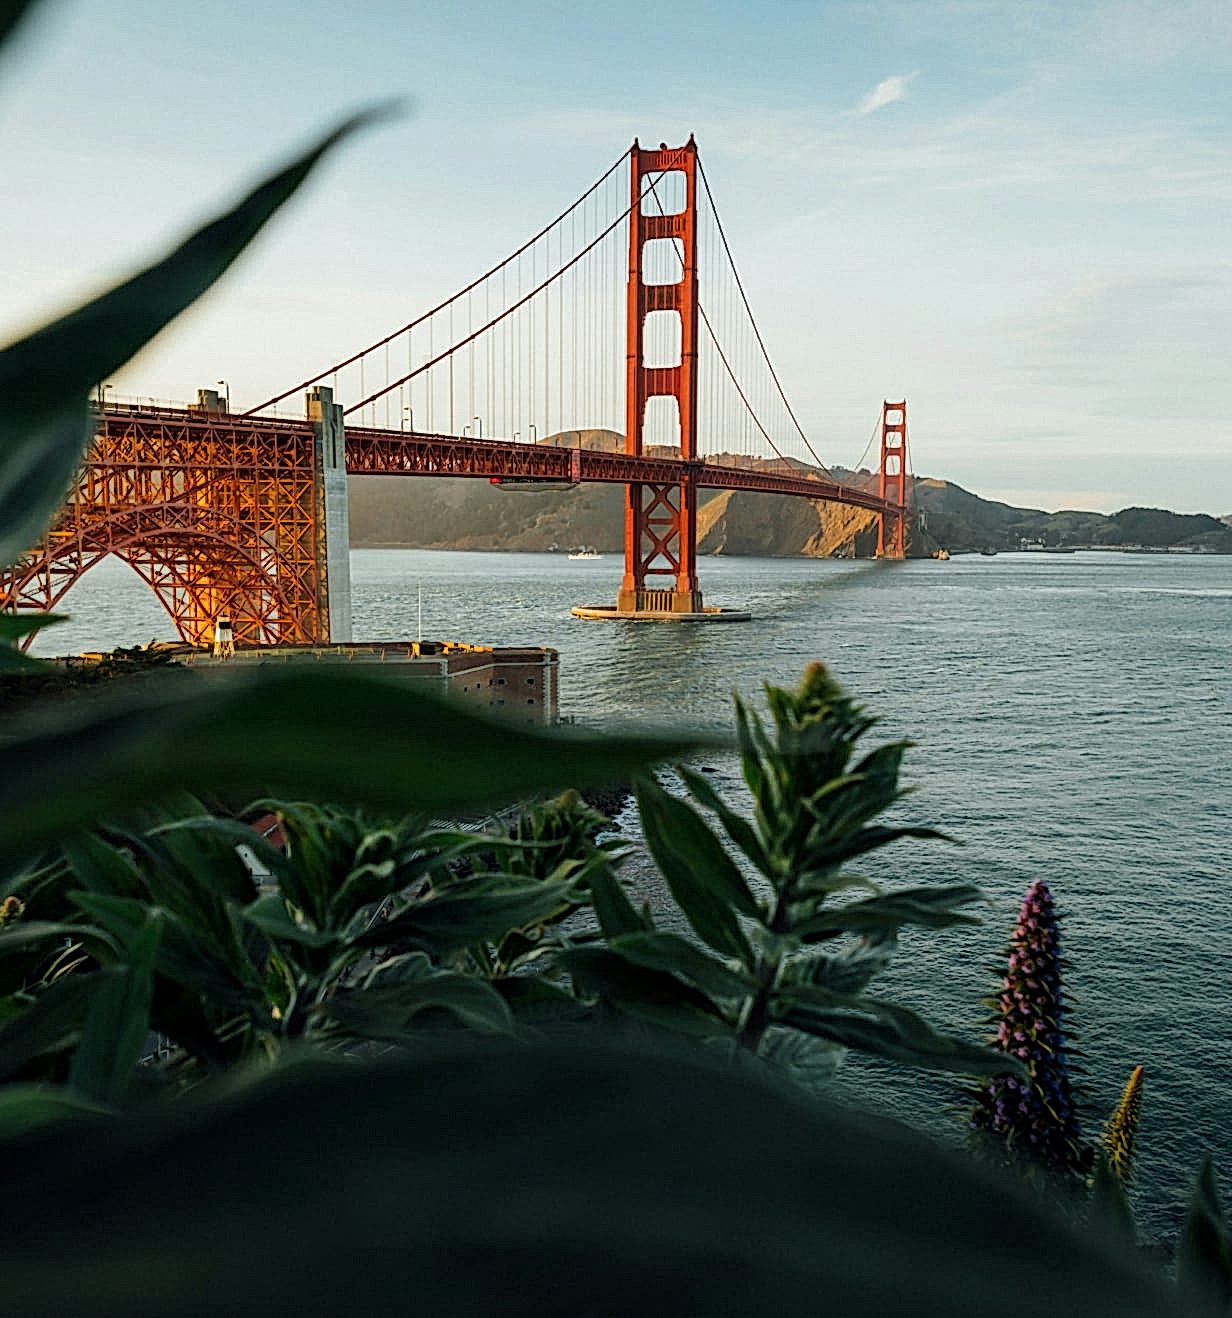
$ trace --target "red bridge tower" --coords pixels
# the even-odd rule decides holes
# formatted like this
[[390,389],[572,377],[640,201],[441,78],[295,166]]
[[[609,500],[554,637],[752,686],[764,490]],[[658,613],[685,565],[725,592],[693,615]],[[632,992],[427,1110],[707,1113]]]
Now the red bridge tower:
[[[674,398],[678,417],[680,460],[687,465],[697,462],[698,284],[696,245],[697,149],[692,135],[683,147],[645,150],[635,140],[631,151],[631,195],[629,269],[627,288],[627,345],[626,453],[641,456],[648,403],[654,397]],[[694,471],[686,465],[678,484],[628,484],[625,519],[625,570],[617,601],[617,613],[653,612],[698,613],[703,610],[696,569],[697,488]],[[672,366],[645,365],[644,325],[649,312],[673,312],[679,319],[680,360]],[[658,239],[675,240],[683,269],[677,283],[645,283],[643,266],[645,244]],[[654,190],[643,193],[648,176],[658,175],[654,188],[672,171],[684,175],[685,205],[678,213],[665,214]]]
[[878,520],[877,557],[903,559],[906,553],[906,533],[908,513],[907,434],[907,408],[904,400],[899,402],[884,401],[881,420],[881,447],[879,493],[881,499],[898,506],[896,512],[882,512]]

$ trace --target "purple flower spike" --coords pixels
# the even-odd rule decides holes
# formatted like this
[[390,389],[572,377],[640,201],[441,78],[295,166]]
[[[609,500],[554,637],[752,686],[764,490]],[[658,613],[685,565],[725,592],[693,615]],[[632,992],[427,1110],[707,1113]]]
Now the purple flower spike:
[[1081,1175],[1083,1159],[1080,1133],[1067,1062],[1058,924],[1051,893],[1045,881],[1035,880],[1026,891],[1008,949],[1006,976],[997,999],[999,1016],[996,1046],[1021,1060],[1029,1071],[1029,1081],[1019,1081],[1009,1076],[997,1076],[978,1090],[971,1125],[993,1136],[1011,1160],[1025,1159],[1057,1173]]

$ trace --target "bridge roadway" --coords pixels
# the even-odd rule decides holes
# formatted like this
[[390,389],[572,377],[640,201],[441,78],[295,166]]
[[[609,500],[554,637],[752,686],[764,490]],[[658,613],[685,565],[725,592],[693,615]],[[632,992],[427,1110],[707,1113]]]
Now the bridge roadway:
[[[345,460],[348,474],[491,478],[571,484],[582,482],[667,485],[689,480],[700,488],[740,490],[829,501],[897,515],[899,506],[875,493],[815,476],[740,467],[702,460],[687,462],[672,458],[429,433],[348,425],[345,430]],[[163,442],[207,439],[238,454],[247,440],[259,437],[311,440],[313,424],[301,418],[254,416],[167,407],[109,404],[101,410],[104,434],[111,440],[136,440],[157,435]],[[105,462],[110,467],[148,466],[149,456],[138,444],[113,446]],[[208,482],[211,464],[207,458],[199,473]]]
[[349,474],[422,475],[498,478],[566,483],[590,482],[667,485],[689,480],[699,487],[750,491],[833,501],[880,512],[898,513],[896,506],[872,493],[816,477],[741,468],[703,461],[683,462],[679,459],[434,434],[425,434],[347,426],[346,435],[346,466]]

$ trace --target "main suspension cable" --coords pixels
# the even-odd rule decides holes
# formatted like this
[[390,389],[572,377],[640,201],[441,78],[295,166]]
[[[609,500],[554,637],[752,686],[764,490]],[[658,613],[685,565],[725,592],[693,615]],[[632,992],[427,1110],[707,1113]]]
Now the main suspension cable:
[[810,442],[791,406],[772,362],[755,320],[718,213],[700,155],[697,164],[720,238],[734,278],[758,344],[780,398],[801,439],[818,466],[826,468]]
[[567,218],[606,182],[629,157],[631,150],[626,150],[582,196],[509,256],[499,262],[462,289],[399,329],[347,358],[309,377],[305,380],[241,414],[251,416],[273,406],[325,377],[355,363],[374,350],[384,346],[404,333],[408,333],[443,310],[501,271]]
[[380,389],[345,409],[344,415],[349,415],[372,403],[391,390],[397,388],[446,359],[451,358],[452,354],[505,320],[545,289],[551,286],[592,251],[635,211],[647,195],[656,195],[659,178],[655,178],[644,191],[599,234],[588,244],[574,255],[571,260],[496,316],[464,339],[426,361],[399,379],[388,383]]

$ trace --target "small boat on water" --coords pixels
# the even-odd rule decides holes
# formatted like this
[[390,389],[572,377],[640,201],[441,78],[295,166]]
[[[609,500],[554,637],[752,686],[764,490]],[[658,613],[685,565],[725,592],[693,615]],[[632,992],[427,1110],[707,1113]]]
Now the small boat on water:
[[988,547],[979,550],[981,556],[996,556],[998,550]]
[[596,560],[602,557],[593,547],[585,546],[581,546],[576,550],[569,552],[567,556],[569,560]]
[[943,548],[940,548],[932,553],[932,558],[939,561],[947,561],[950,559],[950,555],[947,549]]

